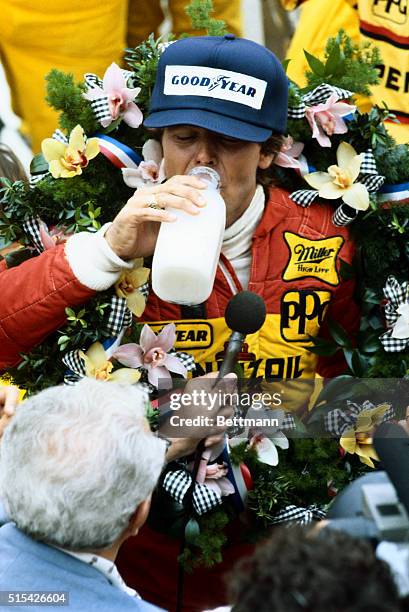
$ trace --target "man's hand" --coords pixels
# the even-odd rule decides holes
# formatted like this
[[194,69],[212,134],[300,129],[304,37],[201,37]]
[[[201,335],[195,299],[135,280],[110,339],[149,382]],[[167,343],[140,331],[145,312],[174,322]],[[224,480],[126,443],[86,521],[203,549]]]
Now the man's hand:
[[[105,238],[112,249],[120,258],[127,260],[139,257],[146,257],[153,254],[159,229],[159,222],[172,222],[176,220],[175,216],[166,211],[167,207],[184,211],[193,215],[198,214],[205,201],[199,191],[206,188],[206,184],[197,177],[180,175],[182,176],[174,176],[164,183],[156,186],[138,189],[118,214],[105,234]],[[159,207],[152,209],[152,205]]]
[[4,430],[14,413],[19,400],[19,389],[14,386],[0,386],[0,439],[3,434]]
[[218,444],[223,440],[225,432],[228,426],[226,420],[232,417],[234,413],[235,397],[237,393],[237,376],[232,372],[216,383],[217,373],[211,373],[204,376],[189,380],[178,399],[178,393],[169,394],[175,403],[181,406],[175,409],[160,428],[160,435],[168,438],[172,443],[165,457],[168,462],[193,453],[201,440],[205,439],[205,449]]

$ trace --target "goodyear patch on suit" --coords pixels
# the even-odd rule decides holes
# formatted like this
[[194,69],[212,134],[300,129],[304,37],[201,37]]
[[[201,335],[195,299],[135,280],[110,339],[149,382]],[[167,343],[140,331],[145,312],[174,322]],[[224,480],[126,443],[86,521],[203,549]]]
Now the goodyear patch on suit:
[[289,260],[283,274],[283,280],[288,281],[311,277],[333,286],[338,285],[340,281],[336,267],[336,260],[345,239],[340,236],[336,236],[329,238],[314,240],[305,238],[291,232],[285,232],[284,237],[290,252]]
[[331,300],[331,291],[307,289],[298,291],[289,291],[284,294],[281,301],[281,314],[280,325],[282,338],[287,342],[292,342],[309,341],[311,336],[316,336],[322,324],[326,311]]
[[[211,323],[195,320],[197,321],[173,321],[176,325],[176,336],[175,349],[179,351],[187,350],[206,349],[212,346],[214,338],[213,337],[213,329]],[[166,323],[149,323],[150,326],[156,334],[163,328]]]

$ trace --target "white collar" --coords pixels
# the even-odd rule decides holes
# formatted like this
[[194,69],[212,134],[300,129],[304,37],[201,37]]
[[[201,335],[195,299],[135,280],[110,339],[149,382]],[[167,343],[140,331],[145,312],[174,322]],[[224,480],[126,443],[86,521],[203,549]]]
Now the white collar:
[[129,595],[129,596],[141,599],[140,595],[132,588],[128,587],[120,575],[115,563],[103,557],[92,553],[82,552],[74,552],[65,548],[55,547],[67,554],[87,564],[92,566],[106,576],[106,577],[111,584]]
[[231,261],[240,257],[250,252],[251,248],[253,234],[263,214],[265,205],[265,195],[262,186],[258,185],[251,201],[247,208],[243,213],[230,227],[225,230],[222,246],[222,253]]

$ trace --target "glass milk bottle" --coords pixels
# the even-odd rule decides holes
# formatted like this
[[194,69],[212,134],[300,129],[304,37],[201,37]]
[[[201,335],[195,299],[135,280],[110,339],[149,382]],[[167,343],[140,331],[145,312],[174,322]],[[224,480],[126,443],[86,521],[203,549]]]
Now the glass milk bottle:
[[207,184],[207,188],[199,193],[206,199],[206,204],[197,215],[191,215],[182,210],[168,209],[176,218],[175,222],[161,224],[154,253],[152,267],[152,287],[157,296],[166,301],[186,305],[193,305],[203,303],[211,294],[221,249],[225,226],[226,216],[225,204],[218,190],[220,178],[217,172],[210,167],[194,167],[188,174],[196,176]]

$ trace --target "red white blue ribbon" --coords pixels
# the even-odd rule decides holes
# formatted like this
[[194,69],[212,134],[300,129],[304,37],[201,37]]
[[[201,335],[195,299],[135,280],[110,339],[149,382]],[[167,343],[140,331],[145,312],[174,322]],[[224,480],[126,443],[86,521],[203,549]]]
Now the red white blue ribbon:
[[98,140],[101,153],[111,161],[112,164],[118,168],[137,168],[142,160],[142,159],[133,149],[121,142],[111,137],[104,134],[97,133],[95,136]]
[[396,184],[395,185],[389,184],[385,184],[381,189],[378,195],[378,200],[382,202],[390,201],[391,202],[403,202],[409,199],[409,182],[404,183]]

